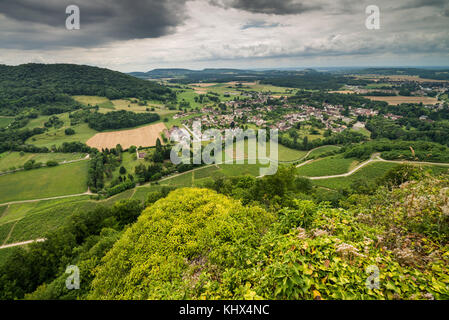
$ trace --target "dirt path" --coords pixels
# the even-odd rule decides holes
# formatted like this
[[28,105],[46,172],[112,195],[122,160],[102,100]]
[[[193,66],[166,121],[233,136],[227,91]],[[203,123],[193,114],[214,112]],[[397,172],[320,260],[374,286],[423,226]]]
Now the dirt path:
[[5,245],[9,239],[16,225],[20,220],[17,220],[12,226],[7,236],[3,242],[3,245]]
[[[310,155],[313,151],[318,150],[325,147],[327,147],[330,145],[325,145],[323,146],[317,147],[308,151],[306,154],[306,155],[299,159],[294,160],[282,161],[277,161],[282,164],[287,163],[293,163],[304,160],[305,159]],[[303,165],[305,164],[300,164],[296,167]],[[312,160],[307,160],[310,161]]]
[[10,205],[7,205],[7,207],[2,214],[1,216],[0,214],[0,218],[4,217],[4,215],[5,217],[10,207]]
[[297,165],[296,168],[303,166],[315,160],[308,160],[304,162]]
[[[337,175],[321,176],[317,177],[306,177],[312,180],[328,179],[332,178],[347,177],[353,174],[362,168],[373,162],[385,162],[401,164],[419,164],[426,165],[445,166],[449,167],[449,163],[420,162],[412,161],[407,161],[387,160],[380,158],[380,153],[374,153],[370,159],[362,163],[350,171],[346,173]],[[15,204],[35,202],[43,201],[48,200],[53,200],[86,195],[95,195],[89,190],[84,193],[60,196],[45,198],[29,200],[16,201],[4,203],[0,204],[0,206]],[[164,181],[178,177],[182,175],[195,172],[195,171],[204,169],[213,166],[217,166],[217,164],[212,164],[193,169],[185,172],[176,174],[162,179],[158,180],[159,183]],[[296,166],[299,167],[308,164],[314,160],[308,160]],[[152,181],[142,185],[137,186],[136,188],[145,187],[151,185]],[[220,164],[232,163],[240,159],[234,159],[229,161],[225,161]],[[303,159],[307,157],[312,151],[319,148],[316,148],[309,151],[308,153]],[[242,160],[252,160],[246,158]],[[256,178],[260,178],[263,176],[259,176]]]
[[[326,176],[312,177],[308,177],[309,179],[314,180],[327,179],[332,178],[347,177],[353,174],[362,168],[369,164],[373,162],[379,162],[383,160],[371,159],[369,160],[364,162],[352,170],[346,173],[337,175]],[[389,161],[384,160],[387,162]]]
[[92,194],[89,190],[84,193],[67,195],[52,197],[38,199],[26,200],[14,201],[0,204],[0,206],[10,205],[15,204],[27,203],[43,201],[49,200],[53,200],[67,198],[80,196],[87,195],[93,195],[93,192]]
[[18,246],[20,246],[33,243],[36,242],[43,242],[47,239],[41,238],[40,239],[24,241],[22,242],[14,243],[0,246],[0,250],[3,249]]
[[348,172],[343,174],[326,176],[314,177],[307,177],[312,180],[317,180],[335,178],[346,177],[350,176],[359,170],[371,163],[376,162],[383,162],[401,164],[418,164],[425,165],[444,166],[448,166],[449,168],[449,163],[439,163],[429,162],[409,161],[387,160],[381,158],[379,153],[376,153],[372,155],[370,159],[362,163],[352,170]]

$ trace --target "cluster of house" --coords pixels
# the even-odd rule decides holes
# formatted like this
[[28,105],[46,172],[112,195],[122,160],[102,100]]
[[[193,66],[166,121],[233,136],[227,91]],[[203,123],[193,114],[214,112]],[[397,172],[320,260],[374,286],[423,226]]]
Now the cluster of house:
[[[268,127],[282,131],[289,130],[299,122],[303,122],[309,120],[313,117],[319,120],[324,124],[326,129],[329,129],[334,132],[340,132],[348,127],[341,122],[349,123],[354,120],[341,114],[346,110],[342,105],[335,105],[324,103],[321,108],[307,105],[292,105],[288,104],[278,105],[266,105],[268,96],[260,94],[250,100],[240,100],[226,102],[227,106],[231,106],[233,111],[224,113],[220,110],[209,107],[201,109],[202,116],[187,119],[182,123],[187,126],[191,126],[193,122],[200,121],[204,127],[222,129],[229,128],[243,119],[248,123],[254,124],[258,127],[264,127],[274,121],[267,120],[267,116],[273,111],[279,108],[283,110],[295,110],[279,116],[279,120]],[[359,115],[368,117],[377,115],[379,111],[363,108],[350,108],[350,116],[358,117]],[[399,117],[388,113],[387,117],[394,119]],[[248,107],[252,104],[256,104],[256,107]]]
[[[312,117],[319,120],[324,124],[325,128],[335,132],[340,132],[346,129],[348,124],[355,121],[354,119],[359,116],[370,117],[378,115],[379,111],[360,107],[352,107],[346,108],[342,105],[334,105],[325,103],[319,108],[308,105],[295,105],[289,104],[286,97],[280,97],[283,101],[283,105],[270,105],[269,100],[273,97],[265,93],[256,92],[248,94],[249,99],[236,100],[225,102],[227,109],[232,111],[223,112],[220,108],[206,107],[201,110],[201,116],[186,119],[181,123],[186,127],[191,127],[194,122],[199,121],[204,128],[228,129],[243,123],[248,123],[253,124],[259,128],[269,126],[270,128],[277,129],[284,131],[291,129],[298,123],[310,120]],[[393,120],[401,119],[401,116],[389,113],[383,116]],[[188,132],[183,129],[175,128],[177,135],[188,135]],[[194,113],[180,113],[174,116],[174,119],[185,117]],[[273,114],[277,117],[273,111],[279,111],[278,118],[273,121]],[[284,110],[290,111],[286,114]],[[169,132],[169,137],[172,133],[173,132]]]

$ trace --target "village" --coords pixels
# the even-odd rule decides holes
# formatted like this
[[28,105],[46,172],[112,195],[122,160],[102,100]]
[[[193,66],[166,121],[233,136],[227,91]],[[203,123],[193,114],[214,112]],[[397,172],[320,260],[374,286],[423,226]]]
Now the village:
[[[200,115],[194,111],[182,112],[174,115],[173,119],[182,119],[189,116],[189,118],[182,121],[182,125],[190,129],[194,122],[200,121],[203,130],[213,128],[223,130],[236,127],[245,128],[264,128],[277,129],[282,132],[298,127],[298,123],[302,123],[313,120],[322,123],[324,129],[336,133],[341,132],[351,126],[363,128],[365,119],[377,115],[379,111],[360,107],[354,107],[339,105],[335,105],[324,103],[319,107],[312,106],[304,104],[293,104],[288,102],[287,97],[275,97],[271,95],[257,92],[251,94],[249,99],[235,100],[225,102],[219,107],[210,105],[205,107],[200,110]],[[388,113],[383,117],[395,120],[401,118],[401,116]]]

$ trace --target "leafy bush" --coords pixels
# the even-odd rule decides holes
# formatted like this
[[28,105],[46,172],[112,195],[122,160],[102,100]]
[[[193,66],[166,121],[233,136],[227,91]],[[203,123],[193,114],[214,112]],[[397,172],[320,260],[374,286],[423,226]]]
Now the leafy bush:
[[153,113],[138,114],[130,111],[120,110],[122,111],[115,111],[104,114],[96,112],[94,113],[89,113],[87,120],[89,127],[98,131],[101,131],[109,129],[115,129],[136,127],[137,126],[154,122],[160,119],[160,115]]
[[93,283],[93,291],[89,298],[102,299],[133,299],[187,298],[195,296],[194,287],[202,282],[198,277],[202,271],[219,276],[224,268],[231,268],[242,263],[239,251],[246,247],[253,248],[257,245],[261,235],[274,218],[259,207],[246,208],[236,201],[206,189],[179,189],[169,194],[167,198],[158,201],[144,211],[136,224],[129,229],[104,258],[104,264],[97,268],[96,275]]
[[75,130],[71,128],[67,128],[66,130],[65,128],[65,135],[73,135],[75,134]]
[[50,160],[46,162],[46,166],[48,167],[51,167],[58,166],[58,162],[53,160]]
[[126,181],[119,184],[109,188],[106,188],[105,192],[107,197],[110,197],[114,195],[135,187],[136,185],[134,181]]

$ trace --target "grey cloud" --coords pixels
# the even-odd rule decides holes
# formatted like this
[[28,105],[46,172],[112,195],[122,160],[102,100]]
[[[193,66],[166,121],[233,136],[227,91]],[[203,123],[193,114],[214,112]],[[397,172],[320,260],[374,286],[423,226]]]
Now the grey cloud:
[[[12,0],[0,0],[0,17],[4,16],[0,21],[0,47],[11,47],[20,46],[24,49],[36,48],[39,44],[43,46],[91,46],[116,40],[144,39],[158,37],[172,33],[175,27],[183,23],[185,16],[185,0],[136,0],[132,1],[116,0]],[[65,11],[67,6],[72,4],[78,5],[80,9],[81,25],[81,30],[66,33],[65,22],[67,15]],[[3,33],[7,27],[6,23],[11,25],[16,22],[23,26],[22,29],[27,29],[25,33],[21,33],[18,27],[13,37],[8,33]],[[19,44],[17,39],[23,40]]]
[[252,21],[248,22],[240,28],[243,30],[254,28],[273,28],[281,26],[281,24],[279,23],[270,23],[263,21]]
[[314,10],[318,10],[323,7],[315,1],[308,1],[308,2],[297,0],[275,0],[277,1],[269,0],[210,0],[210,3],[214,5],[226,8],[233,8],[242,10],[254,13],[271,14],[281,15],[296,14],[300,14],[305,12]]
[[411,0],[406,3],[398,7],[401,9],[410,9],[426,7],[433,7],[442,8],[449,3],[448,2],[447,0]]

